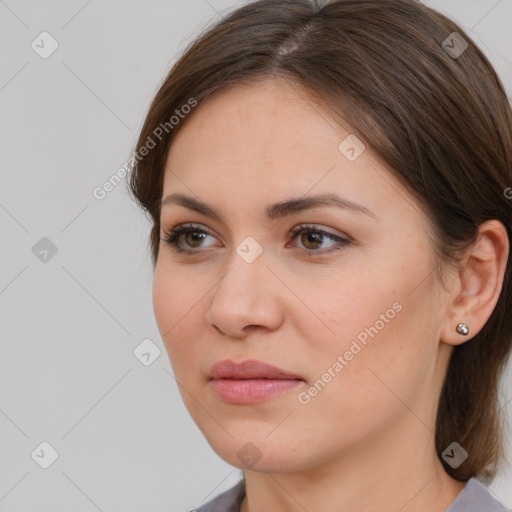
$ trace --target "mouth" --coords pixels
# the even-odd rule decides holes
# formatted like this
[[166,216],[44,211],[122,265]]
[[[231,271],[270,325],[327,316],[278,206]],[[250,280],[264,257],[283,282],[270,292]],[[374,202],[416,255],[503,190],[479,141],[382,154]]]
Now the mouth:
[[231,360],[224,360],[213,365],[210,371],[210,385],[218,397],[226,403],[235,404],[248,404],[260,402],[269,399],[274,396],[290,391],[305,382],[303,378],[296,374],[282,369],[273,365],[254,360],[247,360],[237,364]]

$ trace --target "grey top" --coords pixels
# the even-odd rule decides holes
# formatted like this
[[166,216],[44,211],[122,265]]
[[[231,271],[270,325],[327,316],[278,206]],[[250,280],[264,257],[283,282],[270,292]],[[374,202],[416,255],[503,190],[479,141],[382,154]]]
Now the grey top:
[[[449,507],[446,512],[512,512],[506,506],[495,498],[493,496],[487,487],[474,478],[471,478],[459,494],[455,500]],[[243,479],[234,486],[197,509],[197,512],[239,512],[241,502],[245,496],[245,483]]]

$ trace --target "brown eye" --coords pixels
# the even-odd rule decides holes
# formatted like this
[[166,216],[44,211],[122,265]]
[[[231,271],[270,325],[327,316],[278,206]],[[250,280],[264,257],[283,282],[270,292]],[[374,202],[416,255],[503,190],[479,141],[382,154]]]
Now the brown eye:
[[[211,234],[199,227],[187,225],[180,225],[169,232],[164,234],[163,241],[176,251],[185,253],[188,252],[200,252],[194,249],[196,249],[209,246],[203,244],[205,237],[215,238]],[[187,246],[184,249],[183,245]]]
[[[340,249],[351,244],[350,240],[322,230],[313,225],[300,225],[293,229],[291,233],[294,239],[298,239],[303,249],[303,253],[309,256],[320,256]],[[323,248],[321,246],[327,241],[331,241],[330,245]]]
[[316,232],[306,232],[301,234],[301,241],[307,249],[318,249],[321,245],[323,241],[323,234]]
[[203,240],[206,234],[206,233],[198,231],[190,231],[186,233],[184,233],[184,238],[187,245],[191,247],[200,247]]

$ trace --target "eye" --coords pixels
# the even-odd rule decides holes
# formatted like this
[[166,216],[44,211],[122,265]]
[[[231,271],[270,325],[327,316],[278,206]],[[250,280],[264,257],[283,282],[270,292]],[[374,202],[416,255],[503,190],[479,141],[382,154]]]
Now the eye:
[[[328,253],[350,244],[352,242],[347,239],[322,230],[313,225],[299,225],[290,232],[294,235],[294,239],[299,239],[300,241],[306,249],[305,253],[309,256],[314,256],[318,254],[323,254]],[[319,249],[326,239],[334,242],[329,246],[332,249],[319,251]]]
[[177,252],[195,252],[195,251],[182,248],[180,244],[181,238],[185,239],[187,245],[193,249],[200,247],[203,240],[208,236],[212,236],[206,231],[198,227],[191,225],[180,225],[168,232],[164,233],[163,241],[173,248]]
[[[295,239],[299,239],[305,248],[301,251],[308,256],[317,256],[335,251],[351,243],[351,241],[347,239],[322,230],[313,225],[299,225],[289,232]],[[194,250],[206,246],[202,245],[204,240],[208,237],[215,238],[205,230],[197,226],[191,225],[180,225],[165,233],[162,240],[178,253],[194,253],[200,251]],[[326,240],[332,242],[328,250],[319,250]],[[183,248],[181,242],[185,242],[185,248]]]

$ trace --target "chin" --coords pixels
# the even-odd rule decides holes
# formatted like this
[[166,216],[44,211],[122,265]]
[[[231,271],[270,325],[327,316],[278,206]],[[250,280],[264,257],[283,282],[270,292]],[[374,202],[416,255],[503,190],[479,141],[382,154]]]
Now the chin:
[[242,470],[251,470],[261,472],[284,472],[309,467],[310,463],[293,459],[301,454],[295,446],[283,445],[282,439],[276,437],[274,441],[270,438],[266,439],[268,433],[252,436],[246,431],[240,436],[235,435],[232,429],[228,429],[233,437],[223,432],[222,439],[205,436],[211,447],[217,455],[231,465]]

